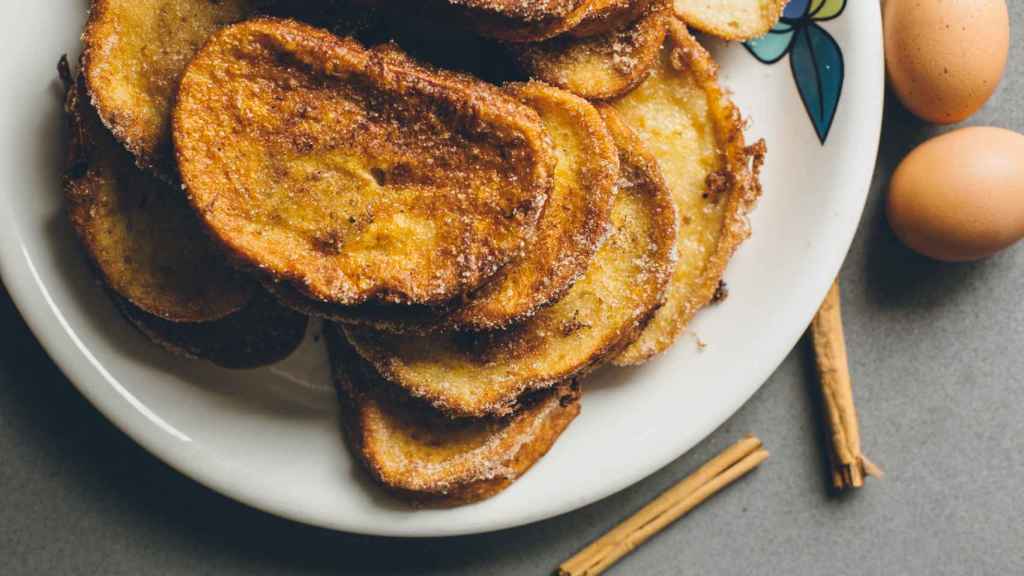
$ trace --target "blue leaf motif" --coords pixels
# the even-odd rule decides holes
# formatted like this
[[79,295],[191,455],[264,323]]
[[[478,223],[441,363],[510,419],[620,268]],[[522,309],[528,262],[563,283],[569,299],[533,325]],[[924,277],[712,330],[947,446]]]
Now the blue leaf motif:
[[820,141],[824,144],[833,123],[840,99],[844,76],[844,62],[840,48],[832,36],[817,24],[812,23],[798,29],[792,43],[790,54],[790,63],[799,92],[807,111],[811,118]]
[[783,17],[790,19],[798,19],[804,16],[808,12],[810,5],[810,0],[790,0],[784,8]]
[[765,64],[773,64],[784,58],[790,48],[794,34],[794,29],[791,25],[781,24],[763,37],[751,40],[743,44],[756,59]]

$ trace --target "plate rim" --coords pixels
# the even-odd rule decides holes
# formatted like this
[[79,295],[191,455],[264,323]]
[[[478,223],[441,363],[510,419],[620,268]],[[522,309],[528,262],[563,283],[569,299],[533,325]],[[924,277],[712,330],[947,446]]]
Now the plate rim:
[[[537,514],[521,514],[517,517],[460,526],[405,530],[398,526],[387,528],[363,526],[337,518],[334,523],[303,514],[284,499],[258,489],[258,483],[240,483],[223,474],[222,469],[211,464],[214,453],[191,442],[170,442],[167,435],[188,440],[137,399],[109,373],[82,342],[53,299],[35,267],[15,224],[15,211],[5,209],[0,235],[8,248],[0,251],[0,278],[20,314],[36,339],[68,380],[102,415],[136,443],[180,473],[221,494],[243,504],[293,521],[346,532],[378,536],[423,537],[455,536],[490,532],[529,524],[571,512],[615,494],[658,471],[687,452],[692,446],[669,450],[676,455],[652,467],[639,467],[614,485],[591,498],[574,500]],[[860,181],[849,187],[861,193],[857,217],[850,219],[842,233],[834,238],[828,259],[828,277],[817,281],[809,292],[819,296],[813,302],[822,299],[845,259],[862,218],[876,165],[882,127],[885,75],[881,31],[881,13],[878,3],[868,2],[869,17],[876,27],[870,31],[878,40],[878,105],[872,110],[878,121],[871,126],[871,141]],[[722,405],[711,419],[715,425],[700,430],[697,436],[704,439],[737,411],[759,390],[799,340],[817,308],[815,304],[806,306],[794,328],[779,337],[767,357],[773,360],[761,362],[750,378],[759,382],[748,393]],[[5,197],[15,192],[4,190]]]

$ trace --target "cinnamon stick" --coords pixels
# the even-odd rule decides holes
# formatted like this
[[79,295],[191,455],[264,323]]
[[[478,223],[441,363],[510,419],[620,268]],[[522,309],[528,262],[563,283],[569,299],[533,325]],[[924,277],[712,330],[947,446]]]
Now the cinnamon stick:
[[704,465],[691,475],[665,492],[628,519],[563,563],[558,570],[558,576],[594,576],[602,572],[654,535],[736,480],[760,465],[769,455],[757,437],[746,437]]
[[832,484],[838,490],[862,487],[866,476],[881,477],[883,472],[862,454],[857,413],[855,409],[841,314],[839,285],[837,280],[832,286],[811,325],[811,334],[820,380],[825,416],[830,436],[829,455],[832,471]]

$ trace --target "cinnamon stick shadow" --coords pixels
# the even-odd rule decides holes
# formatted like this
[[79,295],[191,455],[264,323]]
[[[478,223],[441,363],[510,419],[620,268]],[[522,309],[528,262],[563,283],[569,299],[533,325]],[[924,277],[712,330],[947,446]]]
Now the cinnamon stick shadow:
[[831,432],[826,423],[827,415],[814,351],[809,330],[801,337],[800,348],[800,356],[802,369],[813,416],[813,433],[816,453],[820,455],[820,479],[825,488],[825,492],[832,498],[842,498],[852,491],[845,491],[836,488],[833,482],[833,467],[831,459],[832,447],[829,441]]

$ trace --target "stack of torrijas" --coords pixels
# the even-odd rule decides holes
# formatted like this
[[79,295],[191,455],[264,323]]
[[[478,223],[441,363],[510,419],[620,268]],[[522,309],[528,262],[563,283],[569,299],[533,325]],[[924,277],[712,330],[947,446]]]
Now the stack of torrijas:
[[[479,500],[504,488],[545,453],[579,411],[580,380],[600,365],[638,365],[669,347],[697,311],[722,294],[720,278],[735,248],[749,233],[745,216],[760,192],[756,176],[765,148],[744,145],[741,117],[717,82],[714,62],[679,17],[715,33],[706,16],[720,13],[697,2],[650,0],[453,0],[409,8],[384,0],[336,0],[293,8],[290,1],[95,0],[86,33],[83,72],[77,82],[67,73],[73,139],[66,177],[70,215],[89,255],[124,313],[142,332],[173,350],[236,367],[275,361],[299,344],[307,316],[324,317],[347,438],[374,478],[397,493],[425,503],[450,504]],[[465,72],[491,77],[501,62],[513,62],[497,86]],[[442,25],[410,28],[403,10]],[[770,27],[778,11],[758,11]]]

